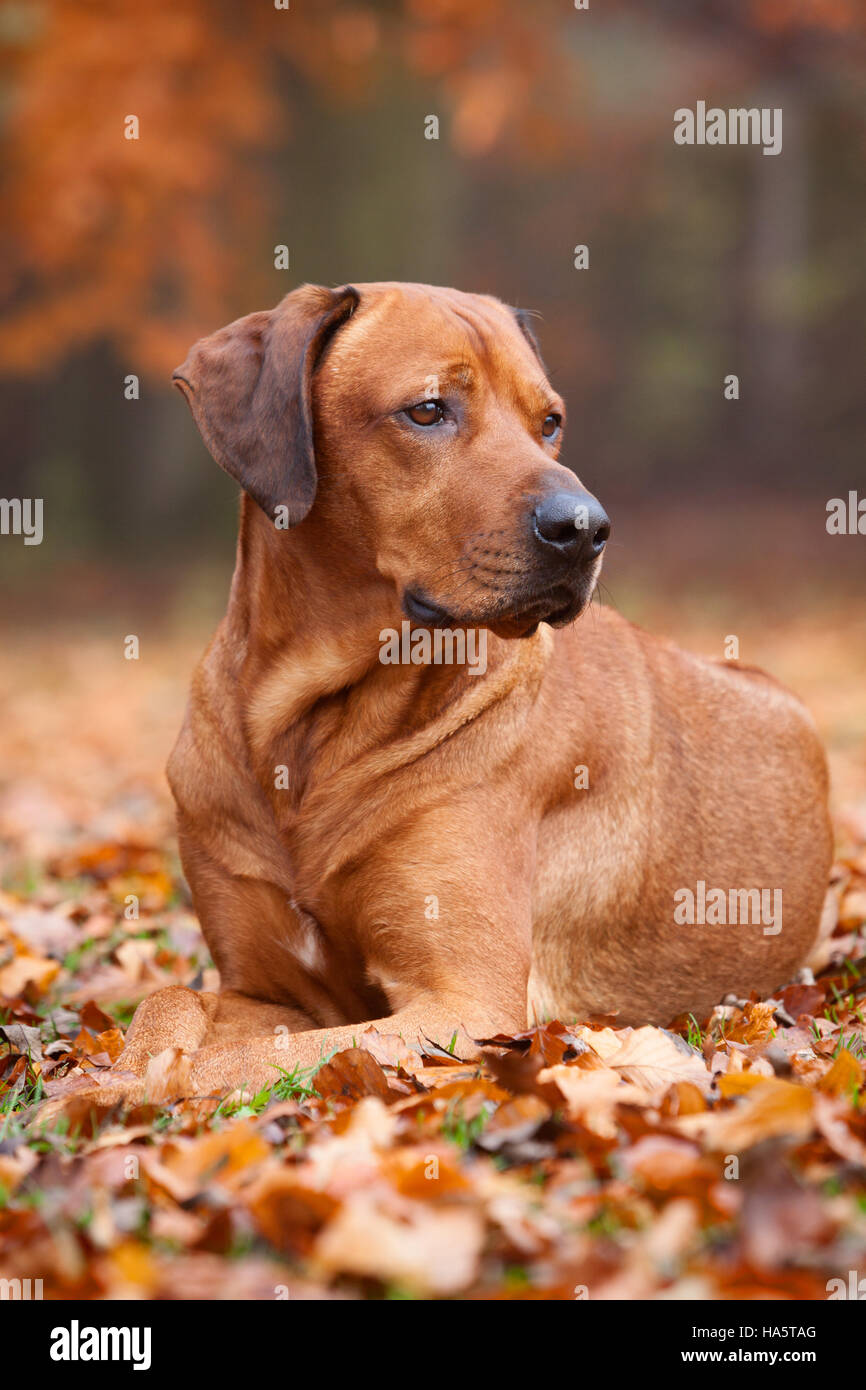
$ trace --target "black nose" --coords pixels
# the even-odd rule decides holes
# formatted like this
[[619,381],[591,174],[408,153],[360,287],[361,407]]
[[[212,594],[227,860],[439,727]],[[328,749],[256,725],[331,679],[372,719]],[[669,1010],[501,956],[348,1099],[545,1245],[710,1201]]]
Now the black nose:
[[569,559],[589,561],[600,555],[610,534],[610,523],[607,515],[597,500],[589,492],[560,490],[550,493],[536,504],[532,519],[535,536],[544,547],[554,549]]

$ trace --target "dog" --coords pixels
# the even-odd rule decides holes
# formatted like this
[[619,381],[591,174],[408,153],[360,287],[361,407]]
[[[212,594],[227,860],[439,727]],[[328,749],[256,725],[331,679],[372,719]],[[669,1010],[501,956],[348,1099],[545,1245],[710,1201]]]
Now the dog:
[[[193,1095],[267,1086],[292,1067],[312,1067],[372,1025],[415,1046],[430,1038],[464,1056],[480,1041],[542,1019],[615,1014],[619,1025],[665,1024],[686,1011],[705,1016],[727,993],[765,995],[791,977],[816,941],[831,857],[825,756],[808,713],[777,681],[754,669],[698,658],[639,630],[612,610],[590,606],[611,525],[600,503],[560,460],[566,407],[548,378],[528,316],[491,297],[418,284],[374,283],[331,289],[308,285],[198,342],[174,377],[212,456],[243,488],[237,560],[227,612],[195,674],[184,724],[168,766],[184,872],[221,981],[216,995],[174,986],[157,991],[137,1008],[117,1070],[143,1091]],[[484,637],[484,663],[382,659],[387,633]]]

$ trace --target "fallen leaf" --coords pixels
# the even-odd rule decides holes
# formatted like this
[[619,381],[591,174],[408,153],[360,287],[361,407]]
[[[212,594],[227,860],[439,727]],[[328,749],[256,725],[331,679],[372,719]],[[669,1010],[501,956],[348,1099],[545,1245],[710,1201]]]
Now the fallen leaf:
[[646,1026],[633,1031],[616,1052],[609,1053],[606,1059],[607,1065],[618,1071],[624,1078],[649,1091],[655,1091],[682,1081],[691,1083],[701,1090],[709,1090],[712,1079],[703,1057],[678,1036],[651,1026]]
[[60,964],[56,960],[32,954],[21,946],[10,962],[0,969],[0,995],[13,996],[29,991],[35,992],[37,996],[44,994],[60,972]]
[[818,1090],[837,1096],[850,1098],[859,1091],[864,1079],[864,1067],[846,1048],[842,1048],[830,1069],[818,1082]]
[[616,1107],[620,1104],[642,1105],[646,1103],[646,1089],[626,1081],[615,1069],[605,1067],[589,1070],[561,1064],[544,1070],[538,1075],[541,1083],[552,1082],[557,1086],[567,1105],[569,1114],[579,1120],[602,1139],[615,1139],[617,1132]]
[[[677,1123],[681,1131],[702,1138],[711,1150],[736,1153],[769,1138],[783,1135],[793,1138],[805,1138],[813,1129],[813,1093],[809,1088],[779,1079],[762,1078],[750,1084],[747,1092],[730,1110],[709,1112],[705,1115],[688,1116]],[[725,1077],[719,1085],[734,1079]]]
[[313,1252],[313,1266],[326,1275],[349,1274],[403,1286],[426,1295],[453,1296],[467,1288],[477,1275],[484,1234],[484,1223],[478,1210],[438,1206],[434,1209],[408,1199],[392,1198],[382,1202],[371,1194],[358,1194],[352,1201],[344,1203],[316,1240]]

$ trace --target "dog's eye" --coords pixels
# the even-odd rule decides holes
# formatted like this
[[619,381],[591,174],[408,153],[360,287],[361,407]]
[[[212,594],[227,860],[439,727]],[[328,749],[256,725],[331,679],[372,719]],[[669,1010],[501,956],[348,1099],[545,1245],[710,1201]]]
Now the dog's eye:
[[422,426],[429,426],[438,424],[443,420],[445,413],[444,403],[440,400],[426,400],[407,409],[404,413],[416,424]]
[[558,413],[551,413],[546,416],[542,424],[542,436],[548,439],[554,438],[561,428],[562,418]]

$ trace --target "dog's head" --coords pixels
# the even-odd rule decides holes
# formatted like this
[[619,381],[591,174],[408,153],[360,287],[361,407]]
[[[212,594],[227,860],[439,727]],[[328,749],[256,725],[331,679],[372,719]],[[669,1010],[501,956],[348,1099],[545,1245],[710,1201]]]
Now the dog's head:
[[549,382],[526,315],[492,298],[422,285],[382,283],[332,290],[305,285],[268,313],[251,314],[197,344],[173,378],[186,396],[208,449],[277,526],[304,524],[321,535],[323,560],[349,548],[394,586],[404,611],[417,625],[486,626],[505,636],[526,635],[542,621],[560,625],[573,619],[591,599],[610,525],[600,504],[559,461],[565,412],[563,402]]

